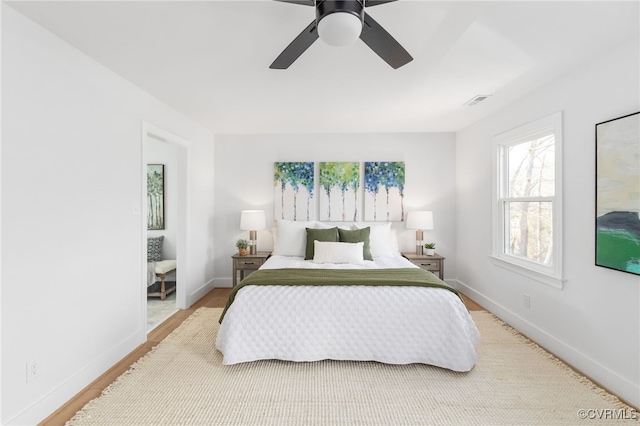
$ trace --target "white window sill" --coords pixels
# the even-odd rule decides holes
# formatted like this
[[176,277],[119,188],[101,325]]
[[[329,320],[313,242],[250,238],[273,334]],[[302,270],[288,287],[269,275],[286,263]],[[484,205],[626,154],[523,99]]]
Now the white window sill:
[[550,286],[557,289],[562,289],[565,280],[539,271],[504,259],[491,254],[491,258],[494,264],[500,267],[511,271]]

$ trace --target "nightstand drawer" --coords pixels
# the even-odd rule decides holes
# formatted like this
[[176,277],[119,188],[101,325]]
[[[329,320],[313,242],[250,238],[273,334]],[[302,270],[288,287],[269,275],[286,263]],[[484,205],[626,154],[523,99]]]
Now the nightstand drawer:
[[241,256],[238,254],[232,255],[233,265],[233,274],[232,283],[234,287],[237,283],[238,273],[240,274],[240,280],[244,279],[245,275],[260,268],[271,254],[270,252],[258,252],[258,253]]
[[431,271],[436,271],[440,270],[440,268],[439,261],[434,261],[428,262],[430,261],[422,261],[418,262],[414,262],[416,265],[423,269]]
[[424,270],[429,271],[436,275],[441,279],[444,280],[444,262],[445,258],[437,253],[430,256],[422,254],[418,254],[405,252],[401,254],[414,264]]
[[240,259],[236,260],[236,269],[239,270],[253,270],[257,269],[264,263],[262,259],[257,259],[239,260]]

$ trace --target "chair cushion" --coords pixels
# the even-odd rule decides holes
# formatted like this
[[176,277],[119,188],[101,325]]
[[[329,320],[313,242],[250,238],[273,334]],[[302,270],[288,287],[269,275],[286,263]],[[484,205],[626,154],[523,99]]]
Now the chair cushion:
[[155,273],[158,274],[166,274],[176,269],[176,260],[164,260],[156,262],[155,269]]

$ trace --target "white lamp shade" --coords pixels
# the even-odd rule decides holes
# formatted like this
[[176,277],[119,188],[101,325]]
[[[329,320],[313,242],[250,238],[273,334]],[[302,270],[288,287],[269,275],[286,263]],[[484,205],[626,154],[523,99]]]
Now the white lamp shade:
[[265,212],[261,210],[246,210],[241,212],[240,229],[245,230],[258,230],[266,228],[266,223]]
[[360,36],[362,29],[362,23],[359,17],[351,13],[345,12],[335,12],[327,15],[320,20],[317,27],[319,37],[326,43],[333,46],[345,46],[355,41]]
[[434,230],[433,213],[430,211],[412,211],[407,214],[407,219],[406,226],[408,229],[425,230]]

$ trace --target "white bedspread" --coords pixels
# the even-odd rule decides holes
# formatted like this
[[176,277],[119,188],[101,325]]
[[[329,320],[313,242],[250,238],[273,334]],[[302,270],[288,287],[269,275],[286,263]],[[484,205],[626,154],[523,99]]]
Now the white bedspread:
[[[376,361],[392,364],[425,363],[457,371],[470,371],[477,359],[475,347],[479,339],[479,333],[465,306],[455,294],[445,289],[413,287],[323,286],[247,286],[238,291],[234,302],[227,312],[218,334],[216,346],[224,355],[224,365],[266,359],[276,359],[294,361],[314,361],[326,359]],[[412,263],[401,257],[377,258],[362,265],[315,264],[302,258],[271,256],[262,268],[378,268],[415,267]]]

